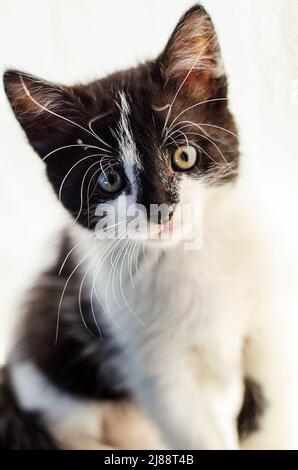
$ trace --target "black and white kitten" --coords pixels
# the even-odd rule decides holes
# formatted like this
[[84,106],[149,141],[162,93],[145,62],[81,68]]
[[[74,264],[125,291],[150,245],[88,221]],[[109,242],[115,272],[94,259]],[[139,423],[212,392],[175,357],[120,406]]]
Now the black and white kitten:
[[5,89],[15,114],[34,149],[45,162],[47,174],[55,192],[74,220],[62,238],[60,255],[55,265],[39,279],[28,301],[19,336],[2,376],[0,403],[0,443],[3,448],[152,448],[227,449],[285,447],[284,422],[278,394],[278,345],[271,313],[268,276],[262,243],[237,186],[238,144],[236,128],[227,103],[227,85],[215,32],[209,16],[201,6],[194,6],[181,19],[162,53],[157,59],[88,84],[68,87],[50,83],[21,72],[9,70],[4,75]]

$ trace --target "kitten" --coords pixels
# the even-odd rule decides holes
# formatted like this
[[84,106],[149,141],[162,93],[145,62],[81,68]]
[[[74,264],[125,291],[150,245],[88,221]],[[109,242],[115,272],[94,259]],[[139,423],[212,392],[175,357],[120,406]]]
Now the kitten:
[[62,237],[60,254],[55,265],[39,279],[28,300],[16,345],[2,374],[2,389],[0,401],[0,444],[7,448],[172,448],[205,449],[271,448],[284,446],[283,419],[278,401],[277,338],[271,319],[269,279],[262,242],[237,185],[239,153],[236,126],[228,107],[227,84],[215,31],[207,12],[197,4],[182,17],[163,51],[156,59],[85,85],[67,87],[50,83],[21,72],[9,70],[4,75],[5,89],[13,110],[34,149],[45,162],[47,175],[55,192],[74,220]]

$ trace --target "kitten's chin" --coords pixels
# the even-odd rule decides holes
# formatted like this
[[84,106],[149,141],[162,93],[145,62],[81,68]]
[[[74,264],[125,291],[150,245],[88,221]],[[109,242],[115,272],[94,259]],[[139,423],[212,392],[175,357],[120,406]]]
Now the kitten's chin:
[[144,235],[140,234],[128,237],[140,241],[143,245],[150,248],[161,249],[169,249],[174,248],[182,244],[192,243],[196,238],[194,229],[190,226],[183,229],[183,232],[180,226],[177,230],[177,225],[175,230],[170,227],[167,227],[160,229],[156,232]]
[[183,242],[183,240],[179,239],[172,240],[170,239],[166,240],[158,239],[146,239],[148,240],[143,240],[143,244],[148,247],[160,250],[175,248],[175,247]]

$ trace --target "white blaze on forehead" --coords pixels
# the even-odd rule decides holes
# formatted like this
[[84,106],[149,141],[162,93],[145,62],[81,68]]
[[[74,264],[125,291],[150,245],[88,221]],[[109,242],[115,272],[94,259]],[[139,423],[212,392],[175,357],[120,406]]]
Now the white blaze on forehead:
[[133,137],[129,119],[130,107],[124,92],[120,91],[119,94],[120,101],[118,104],[120,111],[120,119],[118,125],[118,131],[117,133],[118,137],[120,157],[124,164],[124,169],[127,176],[131,184],[133,192],[136,194],[137,190],[137,172],[142,168],[140,160]]

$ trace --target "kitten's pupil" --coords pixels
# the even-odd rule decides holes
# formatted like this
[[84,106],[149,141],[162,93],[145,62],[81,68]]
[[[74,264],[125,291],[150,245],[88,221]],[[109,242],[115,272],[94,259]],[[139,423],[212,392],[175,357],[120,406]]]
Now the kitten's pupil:
[[116,181],[115,175],[110,173],[108,176],[108,180],[111,185],[113,185]]
[[189,158],[188,154],[186,154],[188,153],[183,151],[180,156],[181,158],[181,160],[185,161],[183,162],[188,162]]

